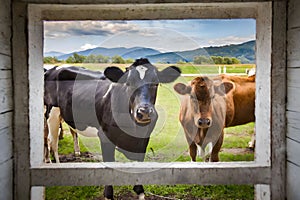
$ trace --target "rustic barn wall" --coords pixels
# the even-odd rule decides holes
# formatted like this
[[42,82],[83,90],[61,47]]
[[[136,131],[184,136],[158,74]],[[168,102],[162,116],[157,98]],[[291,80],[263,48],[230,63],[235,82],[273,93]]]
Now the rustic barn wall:
[[13,195],[13,174],[12,143],[12,122],[13,112],[12,89],[12,80],[11,57],[11,13],[10,15],[11,8],[11,4],[10,0],[0,0],[0,65],[0,150],[0,199],[5,199],[9,200],[13,198],[12,193]]
[[300,158],[299,154],[300,150],[300,122],[299,124],[300,116],[300,103],[299,99],[300,95],[300,82],[299,78],[300,74],[300,20],[299,22],[300,14],[300,0],[290,0],[288,7],[288,37],[287,42],[288,46],[287,55],[287,94],[288,98],[287,103],[287,166],[287,193],[288,199],[300,199],[299,184],[300,186]]

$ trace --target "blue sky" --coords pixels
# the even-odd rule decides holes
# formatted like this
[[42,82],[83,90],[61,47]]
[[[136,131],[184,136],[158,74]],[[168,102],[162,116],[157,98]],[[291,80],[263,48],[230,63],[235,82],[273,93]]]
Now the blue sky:
[[121,21],[44,21],[44,52],[55,51],[67,53],[84,50],[97,47],[105,47],[109,48],[118,47],[134,47],[138,46],[152,48],[156,49],[162,52],[175,51],[181,51],[194,49],[202,47],[215,46],[220,46],[230,44],[237,44],[256,39],[255,38],[256,31],[254,19],[233,19],[219,20],[188,19],[184,20],[143,20]]

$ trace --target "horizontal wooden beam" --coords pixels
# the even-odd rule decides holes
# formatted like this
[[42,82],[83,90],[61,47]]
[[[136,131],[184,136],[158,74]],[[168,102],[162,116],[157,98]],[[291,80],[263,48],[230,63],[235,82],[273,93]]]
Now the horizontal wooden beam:
[[256,18],[257,3],[204,3],[201,4],[197,3],[173,3],[171,4],[119,4],[91,5],[92,4],[79,5],[46,4],[40,4],[38,5],[34,4],[30,5],[30,9],[41,13],[42,20],[130,20],[139,19],[141,20],[146,19],[150,20],[163,19],[213,19],[211,18],[219,19],[242,18]]
[[231,184],[269,184],[271,179],[269,166],[259,166],[253,162],[200,163],[180,162],[164,163],[142,162],[118,163],[69,163],[45,164],[31,169],[32,186],[73,186],[96,185],[105,185],[109,184],[114,185],[156,184],[160,185],[173,184],[199,184],[203,185],[216,184],[220,184],[224,185]]

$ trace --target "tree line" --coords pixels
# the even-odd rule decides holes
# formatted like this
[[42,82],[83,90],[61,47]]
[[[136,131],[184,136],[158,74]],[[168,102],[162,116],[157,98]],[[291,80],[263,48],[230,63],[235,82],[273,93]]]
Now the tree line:
[[[57,57],[53,57],[49,56],[48,57],[44,57],[44,63],[49,64],[53,64],[61,62],[68,63],[112,63],[119,64],[132,63],[135,61],[132,59],[125,59],[118,55],[112,56],[112,57],[100,55],[95,55],[93,54],[86,56],[75,53],[71,56],[70,56],[65,60],[58,60]],[[233,57],[211,56],[195,56],[193,60],[194,65],[195,64],[239,64],[242,62],[238,59]],[[182,64],[187,62],[181,60],[176,63],[178,64]]]
[[53,64],[61,62],[66,63],[114,63],[119,64],[132,63],[135,61],[132,59],[123,59],[121,56],[117,55],[110,57],[109,56],[97,55],[92,54],[87,56],[76,54],[78,53],[74,53],[71,57],[70,55],[66,60],[58,60],[58,58],[54,56],[52,57],[53,56],[44,57],[44,63],[47,64]]

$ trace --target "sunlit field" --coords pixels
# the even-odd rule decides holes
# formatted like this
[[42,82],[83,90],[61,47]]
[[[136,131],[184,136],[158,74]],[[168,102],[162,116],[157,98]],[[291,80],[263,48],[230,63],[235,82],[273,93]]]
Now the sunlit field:
[[[156,127],[151,135],[150,141],[147,150],[145,161],[158,162],[190,162],[190,158],[188,152],[188,147],[183,130],[178,120],[180,104],[180,96],[174,92],[173,87],[174,83],[168,84],[161,84],[158,90],[156,106],[159,116]],[[145,186],[146,198],[151,196],[151,199],[249,199],[254,199],[254,190],[253,186],[210,186],[188,185],[165,186],[147,185]],[[240,126],[226,128],[224,140],[220,155],[221,162],[244,161],[254,161],[254,153],[247,148],[248,144],[254,131],[254,122]],[[80,199],[97,200],[102,199],[104,186],[94,187],[87,187],[47,187],[46,192],[46,199],[50,200],[69,199]],[[82,155],[79,161],[86,162],[98,162],[102,160],[100,144],[98,138],[90,138],[79,135]],[[181,68],[183,74],[201,74],[214,75],[219,73],[220,67],[223,73],[224,65],[220,66],[212,65],[199,65],[183,64],[181,65],[173,64]],[[64,124],[63,128],[65,133],[64,138],[59,141],[59,155],[64,156],[72,155],[74,150],[72,137],[69,133],[68,125]],[[131,186],[114,186],[116,199],[127,199],[121,196],[135,196]],[[231,73],[245,75],[245,71],[256,66],[253,65],[229,65],[225,67],[227,73]],[[102,71],[110,64],[75,64],[78,66],[82,66],[92,70],[97,70]],[[194,77],[190,76],[181,76],[176,82],[187,83]],[[116,151],[116,160],[119,162],[129,161],[120,153]],[[158,65],[159,70],[171,65],[160,64]],[[117,65],[124,69],[129,66],[128,64]],[[202,162],[200,156],[196,161]],[[90,157],[85,156],[87,153]]]

